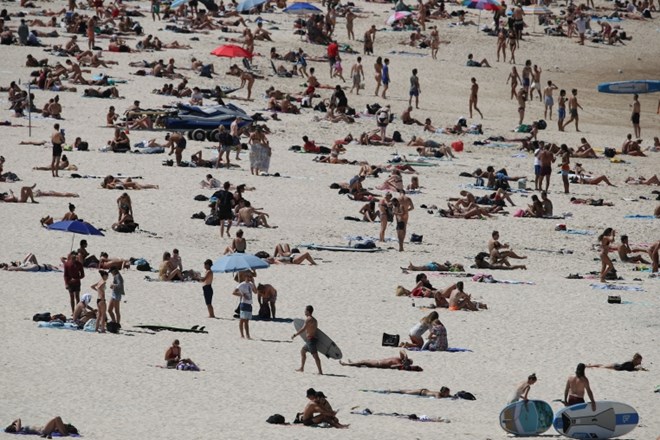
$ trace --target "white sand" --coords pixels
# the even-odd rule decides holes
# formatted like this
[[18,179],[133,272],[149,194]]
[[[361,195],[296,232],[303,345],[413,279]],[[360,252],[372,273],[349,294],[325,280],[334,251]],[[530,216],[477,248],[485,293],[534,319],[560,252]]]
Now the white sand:
[[[291,343],[292,324],[251,322],[252,342],[239,339],[231,275],[216,275],[214,304],[219,320],[207,319],[200,285],[143,282],[144,273],[132,269],[124,273],[127,295],[122,307],[124,329],[140,324],[205,325],[209,334],[133,333],[116,336],[40,329],[29,319],[36,312],[69,313],[69,302],[60,273],[36,274],[0,272],[3,299],[0,327],[5,347],[0,378],[0,420],[5,424],[20,416],[27,423],[43,423],[56,414],[75,424],[87,438],[111,439],[304,438],[317,435],[326,438],[505,438],[497,417],[516,385],[533,371],[540,377],[529,396],[548,401],[562,397],[565,381],[578,362],[595,363],[621,362],[640,351],[650,372],[620,373],[604,370],[588,370],[596,399],[626,402],[641,412],[640,426],[627,438],[652,439],[660,433],[656,394],[658,353],[658,282],[622,263],[614,263],[627,284],[643,286],[645,292],[620,292],[629,305],[607,305],[608,292],[590,289],[591,280],[565,280],[569,273],[599,270],[594,236],[572,236],[553,231],[559,221],[505,218],[466,221],[439,219],[418,208],[412,214],[408,231],[424,235],[424,244],[369,255],[311,252],[320,264],[316,267],[277,266],[260,272],[257,281],[271,283],[279,290],[278,316],[301,317],[306,304],[313,304],[321,328],[335,340],[349,359],[394,357],[398,351],[380,347],[382,332],[406,334],[425,312],[412,307],[410,299],[393,296],[396,285],[413,286],[414,275],[402,275],[399,266],[449,260],[469,265],[473,256],[484,249],[493,228],[501,231],[502,240],[528,256],[529,270],[494,273],[496,278],[534,281],[535,285],[485,285],[466,280],[466,291],[489,304],[490,310],[478,313],[440,311],[452,346],[471,348],[473,353],[412,353],[424,373],[345,368],[323,358],[324,376],[317,376],[310,358],[305,374],[298,374],[300,338]],[[127,61],[175,57],[178,65],[187,65],[191,55],[215,63],[217,72],[224,72],[231,62],[206,55],[218,44],[217,31],[195,43],[193,51],[171,50],[164,53],[103,54],[121,63],[108,72],[129,82],[119,88],[126,100],[81,99],[81,93],[61,93],[67,138],[84,137],[94,151],[66,153],[82,174],[135,173],[162,189],[131,192],[136,218],[142,227],[162,238],[107,232],[105,238],[88,238],[90,252],[122,257],[145,257],[156,267],[164,251],[179,247],[185,267],[201,270],[205,258],[217,259],[229,241],[190,215],[207,207],[192,197],[203,192],[197,184],[209,170],[161,167],[162,156],[119,155],[97,151],[113,134],[103,127],[108,105],[115,105],[120,113],[136,98],[147,108],[169,103],[171,99],[148,93],[170,80],[134,77]],[[377,234],[378,226],[343,221],[345,215],[357,215],[360,205],[328,189],[329,183],[351,179],[357,167],[312,163],[313,156],[286,151],[306,133],[321,144],[375,127],[374,119],[359,120],[354,126],[311,121],[318,113],[305,111],[301,116],[281,115],[283,122],[271,122],[272,171],[296,177],[289,179],[250,176],[246,153],[238,171],[211,171],[216,178],[258,187],[245,196],[267,212],[278,230],[246,229],[249,252],[272,251],[278,242],[345,244],[345,234]],[[517,120],[517,104],[509,99],[509,86],[504,84],[511,65],[495,62],[495,41],[469,28],[448,28],[447,21],[437,21],[442,38],[452,42],[441,47],[440,60],[386,55],[391,50],[421,51],[398,45],[408,33],[378,33],[375,54],[390,57],[392,82],[389,101],[397,115],[405,108],[411,67],[421,73],[421,107],[413,117],[431,117],[437,126],[449,125],[466,112],[470,76],[475,76],[481,85],[480,103],[486,135],[509,135]],[[629,131],[629,96],[606,96],[594,91],[600,81],[655,78],[660,68],[655,22],[623,21],[623,28],[635,38],[624,47],[588,44],[585,48],[563,38],[529,36],[517,53],[518,65],[528,58],[543,68],[543,83],[550,79],[564,89],[579,88],[583,134],[595,147],[619,146]],[[613,208],[570,205],[555,174],[550,187],[556,213],[572,211],[569,227],[600,232],[608,225],[631,237],[631,243],[652,242],[660,235],[657,221],[623,219],[628,213],[651,214],[657,202],[622,200],[650,195],[651,188],[624,185],[624,177],[658,173],[658,153],[646,158],[625,158],[625,165],[602,160],[582,160],[588,170],[608,176],[618,187],[571,186],[574,196],[604,198],[615,203]],[[107,230],[115,220],[117,191],[100,190],[100,181],[51,177],[30,168],[50,163],[50,147],[18,146],[27,136],[27,128],[2,127],[5,170],[17,173],[24,182],[0,185],[1,192],[37,182],[38,188],[78,192],[77,213],[84,219]],[[42,229],[37,221],[44,215],[62,216],[69,200],[41,197],[39,205],[21,204],[2,205],[2,261],[15,260],[32,251],[43,262],[55,263],[69,249],[71,236]],[[532,177],[532,158],[511,158],[516,151],[471,146],[478,136],[465,136],[466,150],[455,161],[419,171],[424,194],[412,196],[415,204],[442,205],[470,180],[456,176],[490,164]],[[304,407],[307,387],[323,390],[350,430],[344,431],[269,426],[264,420],[279,412],[289,420]],[[474,392],[477,401],[441,401],[358,392],[364,388],[441,388]],[[22,67],[26,55],[45,56],[39,49],[1,46],[3,87],[11,80],[27,80],[32,69]],[[206,370],[197,374],[155,368],[172,339],[180,338],[184,353]],[[303,44],[291,32],[292,16],[266,14],[281,27],[273,34],[280,52],[302,46],[310,55],[324,55],[325,47]],[[416,423],[392,418],[349,415],[355,405],[376,411],[423,414],[451,419],[451,424]],[[265,108],[262,92],[271,84],[285,91],[297,91],[302,80],[271,78],[255,83],[254,103],[237,102],[250,112]],[[656,96],[641,96],[644,145],[660,132]],[[395,148],[349,145],[346,158],[384,164]],[[556,115],[539,138],[576,147],[581,136],[571,125],[566,133],[556,132]],[[356,20],[358,37],[372,22],[380,26],[389,14],[389,6],[365,4],[373,18]],[[372,56],[364,59],[368,96],[348,97],[356,109],[380,100],[373,98]],[[155,32],[165,24],[142,20],[144,27],[166,41],[188,42],[190,35]],[[32,139],[48,140],[54,120],[35,119]],[[469,69],[463,65],[469,52],[490,59],[493,69]],[[192,78],[191,85],[238,85],[236,77],[213,80]],[[13,118],[3,93],[0,118],[27,125],[27,120]],[[525,247],[574,250],[572,256],[526,251]],[[394,123],[388,131],[400,130],[406,140],[422,130]],[[527,122],[543,116],[539,101],[528,104]],[[323,84],[329,82],[327,64],[311,63]],[[165,134],[130,132],[131,142]],[[440,288],[456,280],[452,277],[430,277]],[[37,107],[56,94],[36,91]],[[100,277],[88,269],[82,285],[89,286]],[[190,142],[186,155],[210,144]],[[343,19],[336,29],[341,43],[346,41]],[[343,57],[346,77],[356,56]],[[258,53],[267,54],[272,44],[257,43]],[[269,72],[267,59],[256,58],[256,63]],[[530,200],[515,194],[514,201],[523,206]],[[58,1],[43,5],[57,10],[65,3]],[[366,180],[370,188],[380,183],[382,178]],[[452,141],[454,136],[434,136],[436,140]],[[18,6],[2,5],[14,13]]]

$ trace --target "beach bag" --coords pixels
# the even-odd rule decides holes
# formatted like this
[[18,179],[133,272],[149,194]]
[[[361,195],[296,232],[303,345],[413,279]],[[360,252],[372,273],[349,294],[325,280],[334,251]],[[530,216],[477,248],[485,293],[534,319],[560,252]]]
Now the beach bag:
[[413,243],[422,243],[423,237],[423,235],[419,235],[412,233],[410,237],[410,242]]
[[108,322],[106,326],[107,331],[111,333],[118,334],[121,327],[119,323],[115,322]]
[[220,225],[220,217],[214,214],[205,219],[205,224],[208,225],[212,226],[216,226]]
[[201,194],[197,195],[194,198],[195,201],[207,201],[210,199],[206,196]]
[[356,243],[353,247],[356,249],[372,249],[376,248],[376,244],[371,240],[367,240],[365,241],[360,243]]
[[285,417],[279,414],[274,414],[267,419],[266,422],[270,424],[285,424]]
[[139,259],[135,261],[137,271],[151,271],[151,269],[150,265],[147,260],[141,259]]
[[391,334],[383,333],[382,340],[382,346],[389,347],[398,347],[400,341],[400,337],[397,333],[396,335]]
[[403,142],[403,140],[400,132],[398,131],[394,131],[392,138],[394,142]]
[[79,150],[77,151],[87,151],[89,150],[89,146],[88,142],[84,141],[81,141],[78,145],[77,149]]
[[537,128],[540,130],[544,130],[547,128],[547,124],[545,120],[542,119],[537,122]]
[[83,328],[84,331],[91,332],[95,332],[96,330],[96,319],[94,318],[90,319],[85,323],[85,324]]
[[462,141],[458,140],[451,143],[451,145],[452,149],[456,152],[462,152],[464,148],[464,144]]
[[605,276],[606,281],[607,280],[616,280],[618,279],[617,272],[615,269],[611,269],[610,272],[609,270]]
[[605,148],[604,151],[604,155],[609,158],[613,158],[616,154],[616,150],[613,148]]
[[402,286],[398,285],[395,292],[396,294],[396,296],[410,296],[411,292]]
[[472,393],[464,391],[458,391],[454,396],[454,398],[458,398],[466,400],[476,400],[476,398]]
[[44,321],[47,322],[51,320],[51,315],[49,312],[46,312],[42,313],[38,313],[33,316],[33,321],[36,322]]

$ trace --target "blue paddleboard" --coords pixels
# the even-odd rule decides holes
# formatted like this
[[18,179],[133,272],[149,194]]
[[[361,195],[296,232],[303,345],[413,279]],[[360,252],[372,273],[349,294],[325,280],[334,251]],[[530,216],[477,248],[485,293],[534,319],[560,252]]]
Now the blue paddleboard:
[[636,94],[660,92],[660,80],[630,80],[632,81],[608,82],[599,84],[597,88],[599,93],[622,94]]

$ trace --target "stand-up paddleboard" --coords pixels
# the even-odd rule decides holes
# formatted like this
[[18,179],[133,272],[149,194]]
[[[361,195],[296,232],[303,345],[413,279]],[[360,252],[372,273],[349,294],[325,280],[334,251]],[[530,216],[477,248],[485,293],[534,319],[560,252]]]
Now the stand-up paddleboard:
[[547,402],[538,400],[528,400],[527,402],[523,401],[516,402],[509,405],[502,410],[499,418],[501,427],[510,434],[519,435],[531,436],[540,434],[546,431],[552,426],[553,420],[553,412],[552,408]]
[[558,411],[554,418],[553,425],[557,432],[568,437],[578,439],[608,439],[624,435],[632,431],[637,425],[639,421],[639,415],[634,408],[626,404],[606,401],[596,401],[596,411],[592,411],[590,403],[573,405]]
[[[329,358],[338,360],[342,359],[342,353],[338,346],[325,333],[318,329],[316,330],[317,344],[317,349],[319,353],[324,355]],[[304,326],[305,321],[302,319],[295,319],[292,321],[297,332]],[[300,334],[300,336],[304,342],[307,342],[307,338],[305,332]]]
[[630,80],[632,81],[608,82],[599,84],[597,88],[598,92],[614,94],[636,94],[660,92],[660,80]]

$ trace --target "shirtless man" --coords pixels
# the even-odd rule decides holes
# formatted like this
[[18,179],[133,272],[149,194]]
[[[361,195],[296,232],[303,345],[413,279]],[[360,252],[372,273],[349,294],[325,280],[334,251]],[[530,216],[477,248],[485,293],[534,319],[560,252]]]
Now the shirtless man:
[[525,65],[522,71],[522,86],[525,91],[527,96],[530,96],[530,89],[532,73],[531,60],[526,60]]
[[251,206],[250,201],[245,201],[245,206],[238,211],[239,222],[249,227],[256,227],[263,226],[267,228],[272,228],[268,225],[267,218],[269,216],[267,213],[260,211]]
[[399,241],[399,251],[403,251],[403,242],[405,238],[407,226],[409,219],[409,212],[414,210],[414,205],[411,198],[406,195],[405,190],[401,189],[399,192],[399,197],[397,198],[400,212],[399,213],[396,226],[397,234]]
[[309,388],[306,395],[309,400],[308,404],[305,407],[301,417],[303,425],[308,426],[314,425],[325,422],[336,428],[344,429],[350,426],[340,424],[336,416],[336,411],[333,411],[325,399],[323,398],[325,405],[321,404],[320,392],[315,391],[313,388]]
[[168,134],[165,139],[167,142],[164,149],[170,148],[170,152],[167,154],[170,155],[175,154],[175,157],[177,166],[181,166],[182,154],[187,144],[185,137],[181,133],[176,132]]
[[[413,365],[413,360],[408,357],[405,351],[401,350],[398,357],[393,357],[377,360],[364,360],[353,362],[349,359],[348,362],[344,362],[340,361],[340,364],[344,366],[349,366],[361,368],[364,367],[368,368],[391,369],[408,369]],[[420,367],[419,371],[421,371]]]
[[305,309],[305,315],[306,317],[305,322],[301,329],[292,335],[291,339],[295,339],[295,337],[305,332],[306,342],[301,351],[301,367],[295,371],[304,372],[304,368],[306,360],[306,353],[309,352],[315,360],[319,375],[323,375],[320,359],[318,355],[317,348],[318,339],[317,337],[318,321],[313,317],[314,307],[308,304]]
[[357,61],[351,68],[350,74],[352,79],[352,86],[349,93],[353,93],[354,88],[357,96],[359,95],[360,83],[364,78],[364,74],[363,67],[361,63],[362,58],[358,55]]
[[570,115],[570,119],[563,124],[561,131],[565,131],[563,129],[572,122],[575,120],[576,132],[579,132],[579,118],[578,109],[583,110],[582,106],[578,103],[577,94],[577,89],[571,89],[572,96],[568,100],[568,106]]
[[60,125],[55,123],[54,127],[54,131],[51,136],[52,150],[51,173],[53,177],[59,177],[58,171],[60,168],[60,161],[62,154],[62,147],[65,141],[63,130],[60,130]]
[[542,70],[535,64],[532,71],[532,84],[531,84],[529,100],[532,101],[533,99],[534,91],[538,92],[539,99],[542,103],[543,97],[541,91],[541,76]]
[[520,256],[515,253],[510,247],[508,243],[503,244],[499,242],[499,231],[492,231],[492,239],[488,243],[488,249],[490,257],[492,264],[497,264],[500,260],[508,258],[522,259],[526,259],[526,256]]
[[596,404],[588,379],[585,375],[585,364],[579,363],[577,366],[576,371],[574,376],[570,376],[567,381],[564,393],[564,402],[565,406],[569,406],[582,403],[585,403],[584,396],[585,390],[591,401],[591,407],[592,411],[596,411]]
[[549,119],[552,120],[552,110],[554,103],[553,95],[553,91],[558,89],[556,85],[555,85],[549,80],[546,87],[543,92],[544,110],[544,119],[547,119],[549,113]]
[[621,262],[634,263],[651,264],[651,262],[645,260],[642,256],[638,255],[629,255],[633,253],[646,252],[648,251],[646,249],[634,248],[634,249],[630,247],[627,235],[622,235],[620,238],[621,243],[618,248],[618,252]]
[[641,137],[640,118],[641,107],[640,103],[638,99],[638,94],[634,94],[633,103],[629,106],[632,108],[632,112],[631,119],[635,134],[636,139]]
[[549,187],[550,179],[552,172],[552,164],[556,161],[555,157],[549,149],[549,145],[547,144],[540,151],[538,156],[541,168],[540,173],[541,179],[540,177],[539,186],[540,188],[544,179],[545,179],[545,191],[547,192]]
[[560,94],[558,104],[558,131],[564,131],[564,123],[566,112],[566,105],[567,99],[565,90],[560,90]]
[[471,79],[471,88],[469,100],[469,106],[470,118],[474,117],[473,116],[473,108],[477,111],[483,120],[483,115],[477,106],[478,102],[478,93],[479,87],[474,76]]
[[424,124],[418,120],[414,118],[412,118],[411,113],[413,109],[413,107],[412,106],[408,106],[406,110],[401,114],[401,121],[406,125],[411,125],[415,124],[416,125],[423,126]]
[[516,389],[513,398],[509,402],[510,404],[517,402],[521,399],[526,402],[528,401],[528,394],[532,385],[533,385],[537,382],[537,378],[535,374],[531,374],[526,381],[521,383]]

